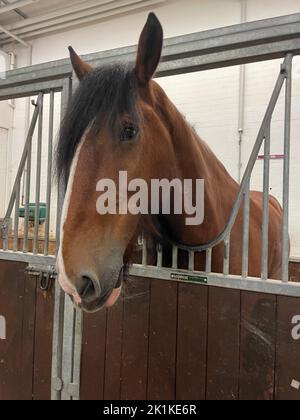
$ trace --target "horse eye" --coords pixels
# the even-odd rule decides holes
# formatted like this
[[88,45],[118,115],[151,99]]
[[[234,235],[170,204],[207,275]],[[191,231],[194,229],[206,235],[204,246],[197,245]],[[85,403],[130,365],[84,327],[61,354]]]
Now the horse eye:
[[138,129],[132,124],[125,124],[122,129],[120,139],[122,141],[128,141],[132,140],[136,137],[138,133]]

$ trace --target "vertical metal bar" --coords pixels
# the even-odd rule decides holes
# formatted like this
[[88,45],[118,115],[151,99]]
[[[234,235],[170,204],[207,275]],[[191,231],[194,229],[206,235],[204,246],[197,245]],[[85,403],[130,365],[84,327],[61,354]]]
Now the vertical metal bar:
[[49,127],[48,150],[48,159],[47,178],[47,182],[46,205],[46,211],[45,232],[45,236],[44,255],[48,257],[49,251],[49,243],[50,223],[51,201],[52,170],[53,148],[53,142],[54,120],[54,101],[55,95],[54,91],[51,91],[50,96],[49,122]]
[[263,193],[263,206],[262,229],[262,272],[261,276],[263,280],[268,280],[268,248],[269,242],[268,238],[269,234],[269,202],[270,174],[270,137],[271,127],[269,126],[266,132],[265,140],[264,155],[264,170]]
[[229,275],[230,259],[230,235],[228,235],[228,236],[224,241],[224,263],[223,272],[225,276]]
[[28,147],[27,164],[26,174],[25,195],[25,207],[24,228],[23,249],[24,254],[28,252],[28,246],[29,224],[29,211],[30,197],[31,177],[31,173],[32,151],[32,141],[31,141]]
[[[60,242],[61,220],[63,206],[67,180],[60,179],[58,180],[57,203],[57,208],[56,231],[56,253],[58,253]],[[61,121],[64,118],[68,104],[70,99],[72,87],[72,79],[66,79],[63,84],[63,90],[61,96]]]
[[142,259],[142,264],[143,266],[147,266],[148,257],[147,242],[146,238],[143,235],[143,242]]
[[62,400],[71,400],[69,389],[70,385],[73,380],[74,358],[75,331],[75,318],[76,314],[75,309],[71,300],[66,294],[65,297],[64,326],[63,333],[63,343],[62,366],[62,378],[64,386],[63,387],[61,396]]
[[242,263],[242,277],[244,278],[248,277],[249,269],[249,239],[250,211],[250,180],[249,182],[246,191],[244,195],[244,203],[243,226],[243,240]]
[[79,400],[80,398],[80,370],[81,358],[82,338],[83,318],[83,314],[81,310],[77,309],[76,310],[75,331],[74,354],[74,361],[73,376],[72,381],[76,390],[77,390],[76,395],[73,394],[72,399],[75,400]]
[[64,314],[64,309],[65,295],[60,286],[57,280],[55,286],[55,302],[54,311],[53,334],[52,364],[52,373],[51,400],[61,400],[61,393],[63,385],[62,380],[62,365],[63,343],[63,336]]
[[195,252],[191,251],[189,253],[189,271],[194,271],[195,264],[194,263],[195,256]]
[[174,269],[178,269],[178,248],[175,246],[173,246],[172,253],[172,268]]
[[33,252],[34,254],[38,254],[39,236],[39,227],[40,205],[40,195],[41,181],[42,149],[43,127],[43,104],[44,96],[42,95],[41,99],[38,104],[40,108],[39,113],[38,132],[37,149],[37,157],[36,180],[36,184],[35,207],[35,220],[34,231]]
[[291,128],[291,110],[292,88],[292,63],[293,55],[288,53],[285,65],[286,77],[285,109],[285,118],[284,141],[284,162],[283,185],[283,232],[282,234],[283,238],[282,261],[282,278],[283,282],[289,282],[289,254],[290,250],[289,233],[289,201],[290,179],[290,150]]
[[163,248],[161,244],[157,244],[157,267],[160,268],[162,267],[163,263]]
[[211,273],[212,271],[212,248],[210,248],[206,250],[206,270],[205,268],[206,273]]
[[17,187],[16,194],[15,208],[14,227],[14,234],[13,251],[16,252],[19,250],[19,214],[20,200],[20,196],[21,178]]

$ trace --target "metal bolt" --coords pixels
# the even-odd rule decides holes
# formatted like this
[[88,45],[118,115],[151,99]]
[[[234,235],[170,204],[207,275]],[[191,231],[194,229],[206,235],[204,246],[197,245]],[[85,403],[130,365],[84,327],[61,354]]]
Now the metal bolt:
[[54,378],[52,379],[53,389],[58,392],[62,391],[63,387],[63,381],[59,378]]

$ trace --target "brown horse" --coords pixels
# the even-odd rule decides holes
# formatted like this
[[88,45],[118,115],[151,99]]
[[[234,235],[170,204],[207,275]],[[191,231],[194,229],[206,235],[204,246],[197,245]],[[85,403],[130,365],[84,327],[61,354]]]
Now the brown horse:
[[[115,303],[120,293],[123,267],[129,261],[138,232],[146,226],[151,234],[190,246],[199,245],[213,240],[225,227],[238,192],[239,186],[206,144],[198,136],[158,84],[152,79],[160,60],[163,40],[163,30],[156,16],[151,13],[140,37],[135,66],[117,64],[94,70],[69,47],[73,67],[81,83],[72,101],[62,126],[57,157],[57,167],[58,177],[68,180],[63,212],[61,244],[58,260],[61,286],[84,310],[92,312],[104,306],[109,307]],[[96,204],[99,194],[96,190],[97,181],[106,178],[113,180],[118,184],[119,171],[127,171],[129,179],[144,179],[149,186],[152,179],[205,179],[205,221],[200,226],[186,226],[186,215],[171,214],[152,217],[139,214],[116,214],[98,215]],[[251,199],[249,259],[249,276],[256,277],[261,276],[261,248],[263,195],[259,192],[251,192]],[[279,279],[281,274],[281,254],[282,210],[275,198],[270,198],[269,214],[270,218],[269,233],[269,278]],[[240,210],[231,235],[230,274],[241,274],[242,260],[242,234],[243,216]],[[212,258],[212,271],[218,273],[223,271],[223,246],[216,246]],[[204,270],[204,256],[200,254],[196,258],[195,269]]]

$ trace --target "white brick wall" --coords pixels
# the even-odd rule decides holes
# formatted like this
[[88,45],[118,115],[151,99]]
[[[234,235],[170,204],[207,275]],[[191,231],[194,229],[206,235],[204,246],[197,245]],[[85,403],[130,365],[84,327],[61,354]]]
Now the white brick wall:
[[[238,177],[238,101],[239,67],[229,68],[159,79],[160,83],[191,123],[195,125],[200,135],[212,148],[234,177]],[[146,18],[147,12],[143,12],[118,18],[105,22],[38,39],[33,41],[33,64],[54,60],[67,57],[67,47],[70,43],[81,54],[118,47],[135,44]],[[184,0],[170,3],[154,9],[165,27],[165,37],[174,36],[239,23],[241,18],[241,4],[239,0]],[[269,62],[246,65],[245,133],[243,138],[242,155],[244,168],[254,142],[279,71],[280,60]],[[297,57],[296,62],[297,67],[294,73],[291,180],[291,232],[293,256],[300,257],[300,198],[298,182],[300,175],[300,144],[299,140],[300,130],[300,61]],[[300,12],[300,0],[247,0],[247,21]],[[17,100],[14,118],[13,154],[12,167],[16,171],[24,137],[24,100]],[[283,97],[274,113],[274,120],[272,128],[272,153],[283,153]],[[281,183],[282,161],[272,161],[271,178],[272,193],[281,199],[282,191]],[[253,188],[262,189],[262,162],[257,162],[252,182]],[[17,54],[19,67],[26,64],[27,57],[25,48],[13,45]],[[45,186],[46,160],[43,165],[42,194],[41,201],[45,198]],[[45,123],[45,142],[47,142],[47,123]],[[59,110],[57,106],[56,117],[58,127]],[[43,153],[45,158],[47,151],[45,146]]]

